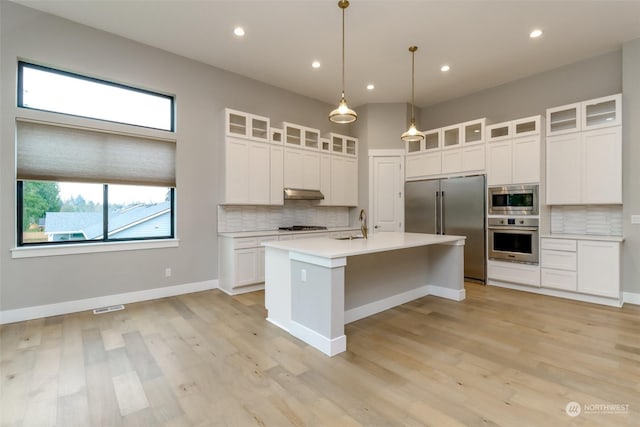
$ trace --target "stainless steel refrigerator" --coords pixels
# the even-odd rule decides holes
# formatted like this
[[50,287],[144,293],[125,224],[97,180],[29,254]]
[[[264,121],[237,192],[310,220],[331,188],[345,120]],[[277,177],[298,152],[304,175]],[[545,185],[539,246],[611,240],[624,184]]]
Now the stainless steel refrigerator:
[[485,178],[483,174],[475,176],[405,182],[405,232],[458,235],[466,236],[464,252],[464,272],[465,278],[482,282],[486,281],[485,206]]

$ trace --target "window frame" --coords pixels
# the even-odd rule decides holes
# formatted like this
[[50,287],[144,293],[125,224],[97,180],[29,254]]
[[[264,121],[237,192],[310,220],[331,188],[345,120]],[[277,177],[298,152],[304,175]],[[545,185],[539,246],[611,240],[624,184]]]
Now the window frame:
[[17,210],[16,227],[17,237],[16,242],[18,248],[47,247],[52,247],[70,245],[100,244],[109,243],[139,242],[148,241],[175,240],[175,187],[167,187],[170,191],[170,234],[166,236],[142,237],[114,238],[110,238],[108,234],[109,218],[108,211],[109,207],[108,202],[108,188],[109,184],[103,184],[103,202],[102,215],[103,235],[102,239],[82,240],[56,241],[25,243],[23,238],[24,212],[24,180],[16,180]]
[[[41,111],[58,114],[71,117],[79,117],[91,120],[96,120],[104,122],[121,124],[123,125],[174,133],[176,128],[175,123],[175,96],[135,87],[102,79],[67,71],[41,65],[19,59],[18,64],[17,89],[17,107],[37,111]],[[23,71],[25,67],[39,70],[101,84],[131,91],[168,99],[170,102],[170,129],[165,129],[137,124],[105,119],[101,118],[68,113],[59,111],[36,108],[24,105],[24,92]]]

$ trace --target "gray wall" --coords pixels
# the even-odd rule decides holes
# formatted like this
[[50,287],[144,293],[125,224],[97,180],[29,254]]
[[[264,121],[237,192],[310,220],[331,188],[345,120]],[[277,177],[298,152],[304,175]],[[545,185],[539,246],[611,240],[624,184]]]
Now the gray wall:
[[621,51],[615,51],[579,62],[475,93],[465,97],[448,101],[422,109],[420,115],[423,131],[479,118],[486,117],[494,123],[540,114],[544,115],[547,108],[599,97],[621,92],[622,84]]
[[623,228],[626,239],[624,244],[623,273],[624,290],[628,292],[640,293],[640,225],[630,225],[630,214],[640,215],[640,169],[638,165],[640,158],[640,38],[623,44],[622,66],[623,72],[623,192]]
[[[344,126],[332,125],[327,118],[332,106],[119,37],[5,1],[0,1],[0,107],[2,112],[0,126],[0,309],[5,310],[218,279],[217,263],[216,206],[220,201],[218,189],[221,173],[216,167],[222,154],[223,108],[228,107],[267,116],[275,123],[288,121],[318,128],[325,132],[348,133]],[[177,228],[180,245],[176,248],[18,259],[12,259],[10,251],[15,245],[15,161],[16,71],[17,57],[110,80],[176,95],[177,115]],[[164,267],[172,267],[173,277],[164,278]]]

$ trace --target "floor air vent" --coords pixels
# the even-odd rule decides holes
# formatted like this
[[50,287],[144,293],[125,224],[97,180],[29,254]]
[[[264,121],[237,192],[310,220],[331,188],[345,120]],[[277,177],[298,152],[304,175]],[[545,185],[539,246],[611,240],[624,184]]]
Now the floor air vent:
[[117,305],[99,308],[93,310],[94,315],[95,314],[101,314],[115,311],[124,310],[124,305],[120,304],[121,305]]

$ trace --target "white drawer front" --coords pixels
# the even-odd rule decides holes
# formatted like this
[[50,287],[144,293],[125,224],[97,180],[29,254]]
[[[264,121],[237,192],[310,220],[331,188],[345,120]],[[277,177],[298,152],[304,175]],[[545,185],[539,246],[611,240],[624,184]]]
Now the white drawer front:
[[576,259],[576,252],[570,252],[553,250],[543,249],[541,252],[541,267],[546,268],[558,269],[572,271],[576,271],[577,262]]
[[234,249],[254,248],[259,246],[257,238],[235,238],[234,241]]
[[541,286],[547,288],[551,288],[572,291],[577,291],[577,277],[575,271],[557,270],[553,269],[541,268]]
[[576,252],[576,240],[570,239],[563,239],[541,238],[541,249],[545,249],[561,251],[571,251]]
[[271,235],[273,236],[268,236],[262,237],[257,239],[258,247],[262,246],[262,243],[274,241],[278,241],[279,239],[277,235]]
[[515,263],[490,261],[487,267],[487,273],[488,279],[491,279],[518,284],[540,287],[540,270],[539,266]]

